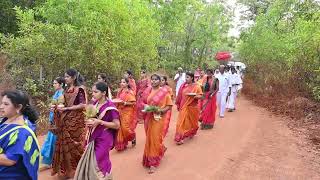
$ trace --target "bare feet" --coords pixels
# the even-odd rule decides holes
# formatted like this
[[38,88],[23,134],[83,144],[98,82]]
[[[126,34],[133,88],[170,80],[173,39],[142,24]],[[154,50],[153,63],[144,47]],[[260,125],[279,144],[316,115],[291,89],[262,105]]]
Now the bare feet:
[[135,138],[132,142],[132,147],[135,147],[136,145],[136,140]]
[[148,173],[151,174],[155,173],[156,169],[156,167],[152,166],[150,166]]
[[75,171],[74,170],[71,170],[67,171],[67,172],[65,176],[65,179],[68,180],[72,180],[75,174]]
[[184,143],[182,139],[181,141],[175,143],[178,145],[182,145]]

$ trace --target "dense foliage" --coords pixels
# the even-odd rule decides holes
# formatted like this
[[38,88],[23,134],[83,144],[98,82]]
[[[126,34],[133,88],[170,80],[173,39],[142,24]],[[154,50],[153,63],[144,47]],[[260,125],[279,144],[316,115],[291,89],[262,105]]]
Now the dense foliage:
[[228,41],[227,34],[230,27],[231,10],[225,4],[216,2],[217,3],[206,3],[205,1],[193,0],[176,0],[169,3],[166,1],[160,1],[156,3],[156,18],[160,25],[161,31],[161,43],[158,48],[162,66],[166,69],[175,69],[179,66],[182,66],[186,68],[201,66],[204,64],[211,64],[211,68],[216,62],[213,57],[213,54],[219,50],[225,50],[229,48],[227,45]]
[[6,36],[2,38],[3,47],[3,51],[8,54],[10,60],[8,67],[15,80],[20,80],[19,84],[28,83],[25,78],[34,79],[38,79],[42,82],[45,80],[50,80],[59,75],[66,69],[70,67],[76,68],[89,79],[95,79],[94,76],[99,72],[105,72],[112,77],[119,76],[126,69],[138,70],[142,65],[152,67],[154,66],[157,55],[156,43],[158,43],[159,31],[158,23],[152,18],[153,13],[144,2],[119,0],[118,1],[108,0],[73,1],[53,0],[49,0],[40,6],[34,9],[23,10],[16,8],[17,17],[19,20],[19,36]]
[[[61,0],[28,0],[29,5],[13,4],[6,6],[8,11],[13,12],[16,20],[9,20],[16,28],[5,30],[1,30],[2,34],[1,38],[2,52],[6,54],[8,59],[7,69],[16,84],[22,86],[34,95],[40,95],[41,88],[46,89],[50,81],[55,77],[62,74],[67,68],[72,67],[76,68],[89,80],[94,80],[97,72],[105,72],[113,80],[117,80],[124,70],[129,69],[133,70],[137,75],[141,67],[147,67],[149,71],[164,69],[168,72],[172,72],[179,66],[189,69],[206,63],[212,66],[216,63],[213,58],[213,54],[220,49],[224,50],[228,49],[227,33],[230,26],[230,8],[219,2],[210,2],[195,0],[156,1],[138,0],[71,0],[67,1]],[[12,14],[6,16],[12,18]]]
[[241,1],[256,11],[251,12],[250,18],[255,20],[255,24],[241,35],[241,43],[239,47],[240,54],[249,67],[249,75],[254,81],[257,86],[262,90],[271,89],[275,92],[285,93],[291,90],[295,91],[307,96],[312,94],[315,99],[320,100],[320,10],[320,6],[319,2],[313,1],[299,1],[291,0],[287,1],[277,0],[268,0],[251,2],[253,1]]
[[0,32],[5,34],[12,33],[16,34],[18,30],[18,26],[17,22],[16,13],[14,9],[15,6],[18,6],[24,9],[25,8],[30,8],[34,7],[39,4],[40,4],[45,0],[36,0],[38,1],[32,0],[1,0],[0,7]]

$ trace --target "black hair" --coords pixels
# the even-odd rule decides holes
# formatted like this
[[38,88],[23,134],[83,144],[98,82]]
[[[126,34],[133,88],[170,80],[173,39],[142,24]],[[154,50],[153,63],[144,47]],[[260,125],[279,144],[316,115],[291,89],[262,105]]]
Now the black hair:
[[108,91],[108,87],[107,83],[103,82],[97,82],[93,85],[97,88],[96,89],[102,92],[106,92],[106,96],[107,96],[109,92]]
[[[204,92],[208,92],[210,90],[209,77],[208,75],[207,78],[206,82],[204,86]],[[208,69],[206,70],[207,74],[209,71],[212,75],[213,74],[213,70],[212,69]]]
[[124,81],[128,84],[128,88],[131,89],[129,82],[130,82],[128,78],[123,78],[120,80],[126,80]]
[[28,117],[28,120],[34,124],[35,124],[37,119],[39,118],[39,114],[38,113],[35,109],[30,103],[30,100],[26,93],[23,92],[19,90],[11,90],[7,91],[4,91],[1,95],[2,97],[6,96],[12,103],[15,107],[18,107],[20,105],[22,106],[21,110],[21,114]]
[[86,80],[84,77],[84,75],[83,77],[80,73],[78,76],[78,81],[80,85],[84,85],[84,84]]
[[57,77],[53,80],[57,81],[57,83],[61,85],[63,88],[65,85],[65,79],[62,77]]
[[66,71],[66,75],[67,74],[70,76],[75,78],[74,83],[75,86],[79,86],[82,85],[83,81],[84,83],[84,77],[80,75],[80,74],[77,70],[73,69],[69,69]]
[[189,71],[185,73],[187,74],[186,75],[190,76],[192,78],[192,82],[194,82],[194,73],[193,73]]
[[126,70],[126,73],[129,75],[133,75],[131,70]]
[[105,73],[101,73],[97,75],[100,76],[104,81],[105,82],[107,83],[107,75]]
[[162,77],[165,81],[165,85],[169,85],[167,81],[167,76],[162,76]]
[[206,73],[208,72],[212,72],[210,73],[213,74],[213,70],[212,69],[208,69],[207,68]]
[[204,86],[204,92],[208,92],[210,90],[209,77],[207,77],[207,80]]
[[156,77],[160,82],[161,80],[161,76],[157,74],[153,74],[152,76],[151,74],[151,80],[152,78],[152,77]]

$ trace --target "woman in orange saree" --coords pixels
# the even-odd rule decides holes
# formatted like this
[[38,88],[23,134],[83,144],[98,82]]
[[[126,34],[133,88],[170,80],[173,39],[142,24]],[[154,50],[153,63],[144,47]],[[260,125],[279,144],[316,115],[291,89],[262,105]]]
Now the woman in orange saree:
[[64,94],[65,107],[58,106],[55,111],[54,118],[54,123],[57,128],[52,130],[57,137],[55,152],[54,152],[52,168],[53,168],[52,175],[59,174],[67,177],[68,178],[72,178],[76,169],[78,163],[84,151],[85,127],[84,121],[85,117],[83,111],[85,107],[86,99],[86,95],[85,91],[79,81],[80,74],[74,69],[69,69],[65,74],[65,81],[68,86]]
[[[147,108],[151,106],[155,106],[159,108],[154,112],[146,112],[145,117],[145,124],[146,140],[144,152],[143,157],[143,166],[149,168],[149,173],[154,173],[157,166],[159,166],[161,160],[164,155],[166,148],[163,143],[163,125],[166,120],[166,118],[170,118],[168,112],[171,108],[173,104],[169,93],[166,88],[161,88],[160,85],[161,78],[158,74],[151,75],[151,84],[152,88],[149,88],[145,91],[144,96],[145,107]],[[160,119],[159,114],[161,114]]]
[[129,83],[129,79],[125,78],[121,80],[120,85],[121,88],[117,95],[117,99],[121,101],[117,102],[114,102],[117,104],[117,108],[120,114],[120,127],[118,131],[116,140],[115,149],[118,151],[122,151],[126,149],[129,141],[133,142],[132,143],[132,147],[136,145],[136,136],[135,132],[136,118],[135,103],[136,101],[134,93],[130,88]]
[[219,81],[213,75],[213,71],[210,69],[207,70],[207,75],[206,80],[205,80],[203,85],[204,93],[204,99],[202,100],[201,115],[200,114],[201,128],[203,130],[208,129],[212,129],[214,125],[215,120],[215,116],[217,107],[216,102],[216,96],[218,89],[219,85]]
[[[170,119],[172,113],[172,109],[171,109],[169,110],[168,110],[167,114],[169,118],[166,118],[164,122],[163,131],[163,137],[166,137],[169,127],[170,121],[171,117]],[[161,87],[166,88],[168,91],[172,99],[173,99],[173,95],[174,96],[172,88],[170,87],[167,81],[167,76],[162,76],[161,79]]]
[[196,83],[194,83],[194,74],[190,72],[186,72],[186,82],[180,87],[177,99],[176,98],[176,103],[179,113],[176,128],[175,138],[175,142],[179,145],[183,144],[184,139],[189,138],[191,138],[196,134],[199,127],[198,124],[198,119],[200,114],[200,110],[198,105],[198,101],[202,96],[202,91],[200,86]]

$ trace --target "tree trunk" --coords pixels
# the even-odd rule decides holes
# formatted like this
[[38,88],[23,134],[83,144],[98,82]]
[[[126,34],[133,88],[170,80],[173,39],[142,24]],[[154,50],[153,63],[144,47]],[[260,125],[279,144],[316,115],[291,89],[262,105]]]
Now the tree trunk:
[[43,67],[44,66],[40,65],[40,69],[39,80],[40,84],[43,84]]

